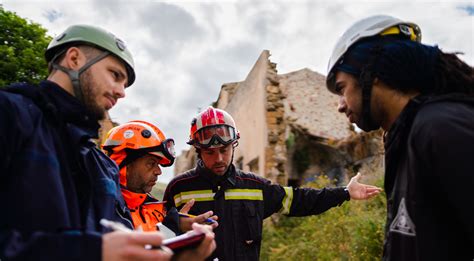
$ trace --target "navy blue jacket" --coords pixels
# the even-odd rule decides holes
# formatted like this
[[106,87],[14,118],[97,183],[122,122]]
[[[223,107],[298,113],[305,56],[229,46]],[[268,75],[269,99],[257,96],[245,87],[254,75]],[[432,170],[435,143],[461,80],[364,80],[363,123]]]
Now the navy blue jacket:
[[[124,210],[124,204],[118,185],[118,169],[115,163],[99,150],[90,138],[97,137],[99,125],[96,119],[92,118],[78,100],[51,81],[44,81],[39,85],[44,94],[41,105],[23,95],[0,91],[0,197],[2,201],[2,215],[0,215],[0,260],[101,260],[101,234],[106,231],[99,224],[100,218],[116,219],[115,209],[118,203]],[[37,86],[22,84],[14,87],[35,92]]]

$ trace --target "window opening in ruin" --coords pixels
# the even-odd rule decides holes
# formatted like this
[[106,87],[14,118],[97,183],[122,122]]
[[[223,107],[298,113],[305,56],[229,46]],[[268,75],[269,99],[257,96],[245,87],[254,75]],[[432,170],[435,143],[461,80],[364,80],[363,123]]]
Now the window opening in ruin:
[[259,161],[258,157],[256,157],[247,164],[249,168],[249,171],[255,173],[259,174]]
[[235,164],[238,169],[243,169],[243,158],[242,156],[240,157],[236,160]]
[[301,180],[299,179],[288,179],[288,186],[293,187],[300,187],[301,185]]

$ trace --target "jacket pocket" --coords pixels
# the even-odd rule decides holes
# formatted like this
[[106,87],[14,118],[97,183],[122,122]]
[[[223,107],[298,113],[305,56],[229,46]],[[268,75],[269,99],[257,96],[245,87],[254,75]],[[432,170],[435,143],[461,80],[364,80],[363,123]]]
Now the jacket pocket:
[[234,251],[235,260],[258,260],[262,235],[262,217],[259,212],[258,203],[254,201],[239,201],[234,204],[235,207],[234,212],[235,217],[234,221],[235,235],[235,253]]
[[244,222],[242,222],[245,226],[244,230],[246,231],[244,239],[244,242],[249,245],[260,242],[262,237],[262,220],[258,212],[257,203],[250,201],[243,201],[243,209],[242,213]]

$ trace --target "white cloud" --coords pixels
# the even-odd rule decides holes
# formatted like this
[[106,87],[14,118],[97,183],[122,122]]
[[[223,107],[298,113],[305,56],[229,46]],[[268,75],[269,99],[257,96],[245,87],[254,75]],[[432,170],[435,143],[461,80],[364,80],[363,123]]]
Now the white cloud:
[[[168,135],[175,139],[178,152],[189,147],[184,143],[187,139],[189,123],[199,108],[205,108],[216,99],[222,83],[244,80],[263,48],[272,51],[272,61],[277,62],[279,73],[285,73],[307,67],[325,74],[327,61],[337,37],[356,20],[374,14],[388,14],[418,23],[423,31],[423,43],[437,44],[445,51],[464,51],[464,60],[473,66],[474,62],[473,41],[474,37],[473,18],[465,8],[470,6],[472,14],[472,1],[433,1],[429,0],[407,1],[245,1],[150,1],[72,1],[6,0],[3,4],[5,8],[42,25],[49,30],[49,34],[56,35],[72,24],[83,23],[98,25],[111,31],[125,41],[135,57],[137,72],[137,81],[131,88],[126,90],[127,97],[111,110],[111,118],[122,123],[134,119],[148,120],[156,124]],[[172,172],[169,168],[160,179],[165,182],[171,178]]]

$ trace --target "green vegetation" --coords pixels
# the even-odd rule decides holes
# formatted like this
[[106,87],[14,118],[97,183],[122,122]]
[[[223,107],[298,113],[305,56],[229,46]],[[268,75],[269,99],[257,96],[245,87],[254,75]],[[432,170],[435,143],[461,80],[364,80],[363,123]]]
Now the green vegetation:
[[151,195],[157,199],[162,200],[164,195],[165,190],[167,185],[167,183],[165,183],[157,182],[150,193]]
[[4,10],[0,5],[0,57],[3,57],[0,61],[0,88],[15,82],[24,82],[37,83],[42,80],[48,75],[46,62],[44,58],[44,52],[51,38],[46,35],[46,29],[42,28],[39,24],[29,22],[12,12]]
[[295,145],[296,141],[296,137],[294,133],[290,131],[288,135],[288,137],[286,141],[285,140],[286,146],[288,149]]
[[[386,207],[385,195],[384,194],[367,201],[355,201],[345,202],[342,206],[333,208],[321,215],[306,217],[291,217],[281,216],[277,224],[265,223],[261,253],[261,260],[380,260],[383,248],[383,241]],[[310,187],[319,188],[332,184],[326,177],[318,177],[316,182],[306,185]],[[383,187],[381,178],[375,185]]]

